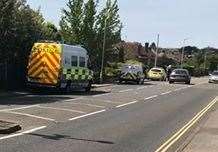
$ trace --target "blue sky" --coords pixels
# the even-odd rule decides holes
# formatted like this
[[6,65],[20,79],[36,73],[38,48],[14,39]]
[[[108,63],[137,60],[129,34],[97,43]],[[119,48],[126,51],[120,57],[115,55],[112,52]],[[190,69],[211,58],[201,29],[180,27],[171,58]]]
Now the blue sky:
[[[145,42],[151,42],[156,41],[157,34],[160,34],[160,47],[181,47],[183,39],[188,38],[185,45],[195,45],[199,47],[205,47],[210,46],[218,48],[218,0],[128,0],[119,0],[120,13],[121,19],[124,26],[122,34],[123,39],[127,41],[132,41],[144,43]],[[32,8],[36,9],[40,7],[43,14],[46,20],[50,21],[58,25],[60,19],[61,13],[61,9],[65,7],[68,0],[27,0],[27,2]],[[101,8],[106,0],[100,0],[101,4]]]

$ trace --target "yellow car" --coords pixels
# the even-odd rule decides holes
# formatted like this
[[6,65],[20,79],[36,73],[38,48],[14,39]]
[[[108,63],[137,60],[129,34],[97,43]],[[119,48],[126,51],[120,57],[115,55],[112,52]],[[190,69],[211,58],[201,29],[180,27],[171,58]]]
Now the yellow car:
[[154,80],[158,80],[162,81],[166,80],[166,73],[164,69],[162,68],[154,68],[150,69],[147,75],[148,77],[148,79]]

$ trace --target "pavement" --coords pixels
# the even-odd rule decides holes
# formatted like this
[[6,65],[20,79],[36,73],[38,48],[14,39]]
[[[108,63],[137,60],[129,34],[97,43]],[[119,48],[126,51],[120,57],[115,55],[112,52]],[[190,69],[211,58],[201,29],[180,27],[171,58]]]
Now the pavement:
[[[22,126],[21,130],[10,135],[0,135],[0,146],[1,152],[36,152],[40,151],[51,152],[105,152],[146,152],[155,151],[161,147],[174,151],[185,139],[177,140],[171,147],[171,142],[166,142],[199,112],[207,106],[218,94],[218,85],[212,84],[208,84],[208,78],[194,78],[191,85],[179,84],[170,84],[166,82],[152,81],[147,82],[143,85],[130,84],[112,85],[93,88],[89,94],[78,91],[66,94],[61,92],[42,92],[38,93],[22,92],[18,92],[19,96],[6,96],[0,99],[0,120],[9,120],[13,122],[17,122]],[[185,133],[182,138],[189,136],[189,133]],[[177,133],[176,140],[181,135]]]
[[218,150],[218,112],[218,105],[216,105],[212,110],[207,119],[198,129],[195,135],[183,151],[186,152],[217,152]]

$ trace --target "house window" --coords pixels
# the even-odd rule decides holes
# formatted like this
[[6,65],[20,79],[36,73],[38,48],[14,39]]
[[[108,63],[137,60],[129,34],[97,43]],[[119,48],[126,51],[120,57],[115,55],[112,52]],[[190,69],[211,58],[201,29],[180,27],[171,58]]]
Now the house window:
[[79,66],[81,67],[85,67],[86,63],[85,58],[83,57],[79,57]]
[[72,56],[71,59],[71,66],[77,66],[78,60],[77,56]]

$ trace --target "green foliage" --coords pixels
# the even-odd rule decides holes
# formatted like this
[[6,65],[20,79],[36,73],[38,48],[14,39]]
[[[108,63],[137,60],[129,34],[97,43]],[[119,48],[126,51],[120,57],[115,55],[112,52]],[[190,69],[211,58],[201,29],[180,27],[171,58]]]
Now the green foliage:
[[[191,55],[192,57],[186,60],[185,64],[182,66],[185,68],[190,69],[191,73],[195,76],[198,76],[207,75],[209,71],[213,71],[217,69],[218,63],[218,54],[215,52],[218,51],[212,48],[205,48],[203,49],[196,49],[196,51],[191,51],[195,53],[192,53]],[[191,70],[190,68],[191,66]]]
[[81,44],[82,42],[82,31],[84,15],[84,1],[82,0],[69,0],[67,4],[68,9],[63,9],[63,14],[60,23],[61,30],[62,36],[65,42],[72,44]]
[[119,9],[116,0],[113,3],[111,0],[107,0],[105,8],[104,8],[97,13],[97,2],[94,0],[89,0],[85,2],[82,0],[69,0],[67,6],[68,8],[63,10],[62,18],[60,24],[62,37],[65,42],[71,44],[79,44],[85,46],[89,53],[91,60],[92,67],[96,72],[100,70],[101,60],[103,47],[104,33],[105,31],[106,35],[106,47],[105,60],[107,61],[108,57],[113,51],[112,46],[117,43],[121,41],[121,28],[122,28],[119,15],[118,13]]
[[43,28],[44,32],[43,30],[44,35],[44,39],[47,40],[56,41],[60,41],[62,40],[61,35],[59,31],[55,25],[49,22],[47,22],[45,23],[44,24]]
[[208,56],[207,59],[207,67],[209,70],[209,71],[213,72],[211,71],[218,70],[218,54],[212,54]]
[[28,60],[29,53],[34,42],[44,39],[55,40],[59,39],[57,35],[58,31],[56,27],[50,23],[45,23],[45,21],[39,10],[37,11],[32,10],[27,4],[25,0],[1,0],[0,3],[0,64],[5,66],[0,67],[6,69],[3,73],[1,69],[0,70],[0,75],[4,76],[3,82],[11,82],[4,85],[6,86],[10,85],[14,87],[17,86],[24,85],[26,73],[25,72]]

